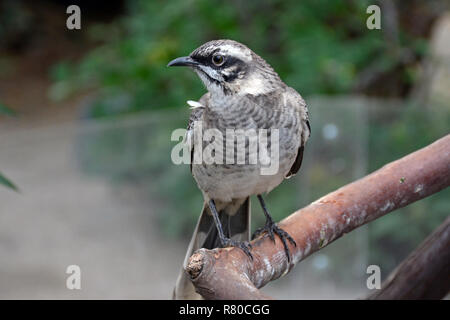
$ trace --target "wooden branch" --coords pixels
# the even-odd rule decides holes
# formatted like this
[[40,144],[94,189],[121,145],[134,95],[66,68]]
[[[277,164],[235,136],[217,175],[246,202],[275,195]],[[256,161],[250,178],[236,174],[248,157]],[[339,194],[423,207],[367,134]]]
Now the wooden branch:
[[289,266],[281,242],[277,237],[275,245],[266,235],[252,241],[252,253],[254,258],[252,262],[239,248],[226,248],[210,250],[202,249],[195,252],[186,266],[186,270],[198,292],[206,299],[266,299],[270,298],[257,290],[269,282],[286,274],[299,262],[314,252],[322,248],[346,233],[388,213],[444,189],[450,185],[450,134],[430,145],[403,158],[386,165],[377,171],[357,181],[343,187],[325,196],[286,218],[279,225],[291,235],[297,243],[296,247],[289,244],[293,259]]
[[450,291],[450,279],[449,275],[450,267],[450,217],[447,218],[431,235],[396,268],[382,285],[382,289],[374,292],[368,299],[398,300],[415,299],[441,299]]

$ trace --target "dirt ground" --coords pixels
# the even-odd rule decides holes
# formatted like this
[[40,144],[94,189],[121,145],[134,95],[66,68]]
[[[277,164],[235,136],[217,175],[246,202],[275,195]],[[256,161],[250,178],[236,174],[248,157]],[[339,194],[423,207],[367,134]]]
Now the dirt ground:
[[[2,167],[20,188],[20,194],[1,188],[0,197],[0,298],[5,299],[91,298],[104,299],[131,298],[162,299],[170,297],[170,290],[182,259],[184,249],[181,243],[167,241],[161,237],[153,220],[157,207],[143,200],[135,186],[114,186],[103,180],[83,176],[73,162],[73,146],[70,142],[76,130],[67,125],[51,128],[22,129],[0,133],[1,148],[8,152],[1,152],[0,161]],[[82,290],[68,290],[66,286],[66,267],[73,264],[80,266],[82,274]]]

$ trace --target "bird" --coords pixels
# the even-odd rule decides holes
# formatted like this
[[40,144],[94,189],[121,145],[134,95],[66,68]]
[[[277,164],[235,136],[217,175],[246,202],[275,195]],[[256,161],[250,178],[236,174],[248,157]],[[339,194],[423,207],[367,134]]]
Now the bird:
[[[201,299],[184,271],[189,258],[199,248],[213,249],[220,247],[239,247],[251,260],[250,227],[250,197],[256,195],[266,219],[265,225],[254,232],[253,238],[265,234],[274,242],[276,234],[282,241],[288,261],[291,259],[288,242],[296,246],[294,239],[274,222],[263,199],[263,194],[267,194],[276,187],[285,179],[297,174],[302,162],[304,149],[311,132],[308,109],[305,101],[297,91],[284,83],[276,72],[265,60],[243,44],[233,40],[221,39],[206,42],[187,56],[177,58],[169,62],[167,66],[184,66],[194,70],[208,91],[197,101],[187,101],[192,108],[186,134],[191,153],[191,172],[204,198],[203,208],[187,251],[185,259],[173,293],[173,299]],[[211,163],[194,161],[195,152],[205,146],[206,141],[193,139],[196,123],[202,123],[202,130],[211,129],[226,136],[226,130],[266,130],[268,138],[278,135],[276,142],[278,148],[277,171],[271,174],[262,174],[263,163],[249,163],[250,152],[245,149],[245,162],[236,162],[236,155],[232,155],[231,163],[225,161],[228,154],[221,148],[226,145],[225,138],[221,146],[215,150],[216,156],[225,160]],[[236,151],[237,147],[250,144],[247,136],[244,140],[233,140],[231,147]],[[271,147],[268,141],[264,146]]]

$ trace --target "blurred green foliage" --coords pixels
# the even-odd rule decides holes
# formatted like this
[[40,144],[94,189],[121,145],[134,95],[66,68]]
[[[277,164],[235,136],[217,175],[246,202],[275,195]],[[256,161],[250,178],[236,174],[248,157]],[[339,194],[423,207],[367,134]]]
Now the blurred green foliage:
[[15,116],[16,116],[16,112],[10,108],[7,107],[7,106],[0,102],[0,115]]
[[[50,96],[56,99],[64,98],[76,89],[94,87],[101,90],[88,116],[100,117],[140,111],[174,107],[181,107],[186,99],[196,99],[205,92],[196,76],[188,70],[169,70],[165,65],[173,58],[188,54],[204,42],[219,38],[230,38],[244,43],[268,61],[287,83],[304,95],[345,93],[356,90],[360,75],[369,67],[375,66],[377,73],[388,73],[395,70],[405,84],[410,85],[414,80],[415,68],[398,68],[399,58],[380,30],[367,30],[366,25],[366,8],[372,1],[316,0],[301,1],[291,0],[232,1],[202,0],[146,1],[127,1],[128,11],[127,15],[109,24],[98,24],[88,29],[91,39],[102,44],[94,49],[79,63],[64,62],[56,65],[51,74],[55,82],[50,91]],[[409,35],[406,30],[401,30],[399,42],[415,55],[423,55],[425,48],[423,39]]]
[[[18,191],[18,189],[14,183],[10,180],[7,178],[0,172],[0,185],[6,186],[7,187],[13,190]],[[2,115],[14,116],[16,115],[15,111],[9,108],[2,103],[0,101],[0,115],[4,114]]]
[[2,185],[13,190],[18,191],[18,188],[7,178],[1,173],[0,174],[0,185]]

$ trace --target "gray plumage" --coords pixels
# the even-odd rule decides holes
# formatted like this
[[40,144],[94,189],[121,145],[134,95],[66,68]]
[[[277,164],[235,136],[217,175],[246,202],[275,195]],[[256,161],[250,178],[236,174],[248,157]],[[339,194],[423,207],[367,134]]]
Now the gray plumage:
[[[217,148],[216,156],[223,158],[223,164],[207,164],[203,163],[191,165],[191,170],[194,178],[203,194],[205,200],[203,209],[186,255],[185,264],[194,251],[203,247],[211,249],[221,245],[208,203],[213,199],[221,223],[224,228],[225,237],[241,241],[248,241],[250,232],[250,196],[267,193],[280,184],[285,178],[293,175],[299,170],[302,160],[304,147],[310,135],[307,107],[302,97],[293,89],[284,84],[277,74],[267,62],[244,45],[232,40],[215,40],[207,43],[192,52],[189,57],[175,59],[168,65],[188,65],[198,74],[208,91],[199,101],[199,105],[194,108],[189,119],[188,132],[193,152],[200,146],[192,139],[194,121],[202,121],[203,130],[215,128],[225,136],[221,146],[226,147],[226,129],[267,129],[269,141],[274,128],[279,132],[279,169],[274,175],[261,175],[261,163],[252,164],[248,162],[249,153],[246,148],[246,162],[242,164],[226,164],[225,150]],[[174,299],[191,299],[200,298],[182,269],[174,293]],[[235,140],[234,147],[236,151],[239,146]],[[207,142],[201,142],[205,148]],[[247,138],[243,143],[249,143]]]

